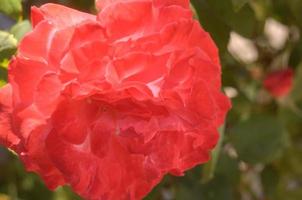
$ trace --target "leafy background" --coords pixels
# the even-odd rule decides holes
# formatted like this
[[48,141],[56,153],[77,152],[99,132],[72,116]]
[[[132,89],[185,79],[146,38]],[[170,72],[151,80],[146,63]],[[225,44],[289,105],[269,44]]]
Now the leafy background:
[[[149,195],[145,200],[302,200],[302,65],[302,39],[300,35],[302,31],[302,0],[191,0],[193,10],[204,28],[211,33],[219,48],[223,72],[223,86],[227,95],[232,98],[233,108],[230,112],[224,126],[220,129],[221,137],[220,143],[213,152],[213,159],[208,163],[191,170],[183,177],[177,177],[167,176]],[[88,12],[95,12],[93,0],[59,0],[55,1],[39,0],[0,0],[0,85],[4,85],[7,80],[7,69],[8,61],[15,52],[18,44],[23,35],[32,28],[28,20],[30,6],[51,2],[59,3]],[[58,188],[55,192],[49,191],[35,174],[25,172],[23,166],[14,154],[1,147],[0,152],[0,200],[75,200],[80,199],[67,187]],[[262,80],[267,72],[285,67],[291,67],[295,73],[293,90],[286,98],[274,99],[262,88]]]

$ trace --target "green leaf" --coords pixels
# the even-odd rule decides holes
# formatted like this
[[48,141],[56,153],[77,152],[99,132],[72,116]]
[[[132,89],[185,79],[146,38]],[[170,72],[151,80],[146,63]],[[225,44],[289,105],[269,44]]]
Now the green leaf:
[[239,164],[237,160],[232,158],[224,152],[221,152],[215,173],[215,177],[223,177],[228,181],[230,185],[235,185],[240,181],[240,177]]
[[274,196],[275,195],[277,191],[277,187],[280,180],[279,174],[277,170],[272,166],[269,165],[268,167],[267,165],[261,173],[261,179],[263,186],[264,191],[267,197],[269,197],[269,199],[275,199]]
[[1,87],[6,84],[7,80],[7,69],[6,69],[0,65],[0,87]]
[[268,115],[263,114],[261,115],[253,115],[247,120],[238,123],[231,131],[230,139],[235,148],[236,149],[240,159],[246,162],[251,164],[264,163],[268,163],[279,157],[283,150],[285,146],[286,138],[285,130],[282,124],[275,117]]
[[[251,0],[253,1],[249,1],[249,3],[252,9],[254,10],[255,14],[256,15],[258,20],[264,22],[269,15],[270,11],[272,7],[272,2],[271,0]],[[275,2],[275,1],[273,2],[274,4]]]
[[192,0],[191,2],[195,9],[201,24],[207,32],[209,32],[218,47],[220,54],[220,55],[224,55],[227,49],[227,45],[229,40],[231,30],[229,26],[225,24],[223,20],[218,16],[216,14],[212,7],[209,4],[207,0]]
[[[216,176],[216,177],[202,187],[203,193],[204,198],[194,198],[194,200],[200,199],[211,200],[234,200],[234,185],[230,184],[229,183],[225,177]],[[182,198],[185,199],[189,199],[187,198]]]
[[18,41],[20,41],[26,33],[30,31],[31,29],[31,25],[29,21],[28,20],[24,20],[24,21],[18,23],[13,26],[10,31],[15,37]]
[[10,33],[2,31],[0,31],[0,52],[6,49],[16,48],[17,42],[13,35],[10,34]]
[[301,62],[302,48],[302,41],[301,39],[296,43],[295,43],[291,52],[289,59],[289,66],[294,67],[298,66]]
[[302,86],[302,62],[297,68],[295,72],[294,85],[293,89],[291,93],[291,95],[292,99],[296,101],[301,100],[302,100],[302,94],[301,90]]
[[17,45],[17,41],[12,34],[8,33],[9,32],[0,31],[0,61],[4,60],[5,59],[10,59],[10,58],[15,52]]
[[231,0],[192,0],[191,2],[195,9],[198,15],[200,22],[207,32],[208,31],[210,33],[217,45],[222,57],[226,51],[231,31],[234,31],[245,37],[251,38],[254,34],[257,28],[257,22],[255,14],[250,6],[244,6],[240,11],[236,12],[233,10],[233,6]]
[[21,0],[1,0],[0,7],[0,12],[1,12],[17,20],[20,18],[22,10],[22,7]]
[[[287,24],[292,24],[292,23],[295,19],[294,15],[290,8],[289,3],[290,3],[289,1],[279,0],[274,0],[271,4],[272,13],[273,13],[275,19],[276,19],[282,23]],[[295,24],[298,25],[300,24]]]
[[206,182],[212,179],[214,176],[215,171],[221,149],[222,143],[223,143],[224,135],[224,131],[225,127],[223,124],[223,126],[219,128],[219,132],[220,136],[219,141],[217,145],[213,151],[212,151],[211,155],[212,155],[211,159],[208,163],[204,165],[203,174],[204,174],[203,179],[204,182]]
[[278,169],[281,175],[281,179],[279,183],[278,188],[277,195],[278,193],[278,199],[295,200],[302,199],[302,189],[300,184],[302,179],[302,167],[301,169],[302,161],[302,148],[300,144],[301,138],[301,136],[299,139],[297,138],[294,140],[291,146],[286,152],[284,155],[281,163],[278,163]]
[[[302,167],[301,169],[302,161],[302,148],[298,146],[299,144],[298,145],[293,142],[291,147],[287,149],[281,161],[280,166],[279,166],[283,173],[289,176],[290,175],[296,178],[302,179]],[[298,139],[301,140],[301,138]]]
[[166,188],[164,188],[167,182],[169,182],[169,177],[170,179],[169,175],[168,175],[164,177],[159,184],[154,187],[151,192],[149,192],[147,196],[143,199],[146,200],[158,200],[163,198],[161,198],[162,194],[161,196],[162,191]]
[[250,6],[244,6],[240,11],[236,12],[233,10],[233,6],[231,0],[223,0],[225,1],[217,0],[204,0],[207,1],[210,6],[214,11],[216,16],[218,17],[227,25],[234,31],[245,37],[251,38],[256,28],[256,24],[257,24],[255,13],[253,11]]
[[200,185],[199,187],[198,183],[195,183],[193,187],[188,187],[188,186],[183,184],[179,184],[178,188],[176,188],[175,200],[194,199],[201,199],[199,198],[203,195],[202,194],[200,190]]
[[57,188],[54,194],[54,198],[52,199],[57,200],[82,200],[82,198],[73,192],[70,187],[66,186],[62,187]]
[[302,11],[301,13],[302,7],[302,1],[300,0],[287,0],[288,3],[292,13],[298,22],[298,26],[299,24],[301,28],[302,18]]
[[249,0],[232,0],[233,7],[236,12],[237,12],[247,3],[248,3]]
[[285,125],[288,132],[292,137],[297,137],[301,135],[302,125],[302,116],[301,114],[302,102],[296,102],[298,103],[293,105],[296,107],[288,106],[283,106],[279,108],[279,113],[278,111],[279,116],[283,123]]

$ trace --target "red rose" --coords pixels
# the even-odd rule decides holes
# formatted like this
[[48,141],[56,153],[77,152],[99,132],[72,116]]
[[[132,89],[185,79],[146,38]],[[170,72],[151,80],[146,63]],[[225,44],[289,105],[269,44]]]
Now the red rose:
[[266,75],[265,80],[264,78],[263,84],[265,88],[272,96],[276,97],[280,97],[285,96],[291,91],[293,84],[293,70],[290,68],[286,68],[288,69],[284,69],[272,72]]
[[97,16],[87,14],[54,4],[47,4],[39,8],[32,8],[33,31],[24,37],[19,47],[18,53],[9,65],[9,84],[0,91],[1,112],[0,119],[1,143],[16,151],[29,170],[38,173],[44,180],[49,188],[53,189],[60,185],[69,184],[80,195],[91,200],[137,200],[143,198],[162,178],[166,174],[182,175],[184,171],[208,160],[210,150],[215,146],[218,137],[217,128],[221,125],[230,106],[229,100],[220,92],[221,82],[220,76],[221,72],[217,49],[211,38],[192,17],[188,0],[131,0],[121,1],[107,0],[97,4],[101,10]]

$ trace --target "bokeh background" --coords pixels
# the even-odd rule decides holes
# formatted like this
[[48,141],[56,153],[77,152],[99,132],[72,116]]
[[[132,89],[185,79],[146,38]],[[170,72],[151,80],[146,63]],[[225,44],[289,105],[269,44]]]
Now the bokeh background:
[[[177,177],[167,176],[149,195],[145,200],[302,200],[302,36],[302,0],[191,0],[195,16],[206,30],[211,34],[220,50],[224,91],[232,99],[233,107],[229,113],[225,125],[220,129],[221,141],[213,152],[212,159],[209,163],[188,171],[184,177]],[[86,12],[95,13],[94,0],[0,0],[0,85],[4,85],[7,80],[7,67],[10,57],[15,53],[18,42],[31,28],[29,20],[29,12],[32,5],[38,6],[48,2],[60,3]],[[0,147],[0,200],[77,200],[81,199],[67,187],[61,187],[54,191],[48,190],[37,175],[25,171],[21,163],[15,155],[4,147]],[[268,72],[285,68],[291,68],[294,72],[294,84],[290,94],[281,98],[273,98],[263,87],[262,82]]]

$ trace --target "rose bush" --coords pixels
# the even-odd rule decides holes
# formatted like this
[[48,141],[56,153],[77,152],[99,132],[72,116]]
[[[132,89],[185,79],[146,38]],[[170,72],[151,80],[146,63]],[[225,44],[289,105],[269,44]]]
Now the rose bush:
[[0,90],[0,139],[2,143],[16,152],[29,170],[38,173],[43,179],[49,188],[53,189],[60,185],[69,184],[79,195],[92,200],[141,199],[168,173],[175,175],[181,175],[187,170],[209,159],[209,153],[218,140],[217,128],[223,123],[225,115],[230,107],[230,102],[221,92],[221,72],[217,48],[210,37],[192,17],[188,0],[136,0],[118,1],[98,1],[99,13],[95,16],[53,4],[47,4],[39,8],[32,7],[32,17],[33,31],[26,35],[19,46],[17,55],[11,60],[9,68],[9,83]]
[[282,97],[287,95],[291,90],[293,86],[293,70],[290,68],[286,68],[288,69],[285,69],[274,71],[266,75],[266,76],[263,82],[264,88],[274,97]]

